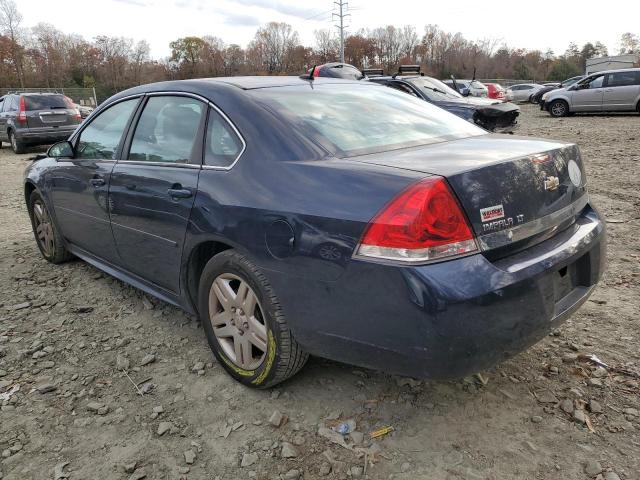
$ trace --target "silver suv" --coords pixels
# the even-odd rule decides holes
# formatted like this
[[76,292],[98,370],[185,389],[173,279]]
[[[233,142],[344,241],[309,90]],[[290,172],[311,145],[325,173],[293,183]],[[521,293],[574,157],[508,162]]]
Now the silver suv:
[[3,142],[8,142],[15,153],[24,153],[26,147],[30,146],[50,144],[65,140],[74,132],[78,125],[82,121],[80,113],[71,100],[62,94],[46,93],[15,93],[0,97],[0,147]]
[[640,111],[640,68],[613,70],[594,73],[567,88],[550,91],[542,97],[545,109],[554,117],[560,117],[579,112],[602,112],[625,111]]

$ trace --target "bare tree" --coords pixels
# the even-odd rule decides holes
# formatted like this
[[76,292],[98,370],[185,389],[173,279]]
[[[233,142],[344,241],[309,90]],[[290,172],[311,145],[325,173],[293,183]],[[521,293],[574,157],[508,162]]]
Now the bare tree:
[[150,46],[146,40],[142,40],[137,42],[131,53],[130,60],[131,65],[132,79],[135,84],[139,85],[143,82],[141,74],[144,66],[150,59]]
[[20,26],[23,18],[16,5],[15,0],[0,0],[0,31],[10,39],[11,45],[11,54],[12,60],[21,88],[24,88],[23,52],[23,48],[20,43]]
[[339,45],[339,40],[333,31],[326,29],[323,29],[314,31],[315,43],[315,52],[320,62],[324,63],[332,61],[335,61],[338,55]]
[[299,38],[298,33],[294,31],[290,25],[282,22],[270,22],[265,26],[258,29],[253,40],[250,45],[250,50],[259,57],[269,73],[279,73],[287,69],[289,59],[288,56],[294,48],[299,45]]

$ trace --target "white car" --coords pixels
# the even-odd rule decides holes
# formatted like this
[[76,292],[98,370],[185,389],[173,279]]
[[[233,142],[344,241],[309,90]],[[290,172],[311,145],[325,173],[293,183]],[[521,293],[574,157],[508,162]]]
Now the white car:
[[525,84],[519,84],[511,86],[507,89],[507,98],[509,101],[520,102],[527,102],[532,94],[536,93],[540,89],[545,87],[539,84],[531,83],[527,83]]

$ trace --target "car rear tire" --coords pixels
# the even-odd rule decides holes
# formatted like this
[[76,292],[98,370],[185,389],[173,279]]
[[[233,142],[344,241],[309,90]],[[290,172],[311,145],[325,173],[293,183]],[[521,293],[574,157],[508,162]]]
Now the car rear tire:
[[198,311],[211,349],[221,365],[238,382],[253,388],[268,388],[286,380],[297,373],[306,363],[308,356],[293,338],[277,297],[263,273],[244,256],[233,250],[225,250],[209,260],[201,274],[198,296]]
[[34,235],[39,249],[43,257],[48,261],[52,263],[57,264],[70,260],[72,256],[65,248],[63,240],[58,231],[51,217],[45,202],[39,192],[34,190],[29,197],[28,209]]
[[13,131],[9,131],[9,142],[15,154],[20,154],[25,153],[25,148],[24,144],[19,141],[15,136]]
[[549,106],[549,113],[554,117],[563,117],[569,115],[569,107],[567,103],[563,100],[553,100]]

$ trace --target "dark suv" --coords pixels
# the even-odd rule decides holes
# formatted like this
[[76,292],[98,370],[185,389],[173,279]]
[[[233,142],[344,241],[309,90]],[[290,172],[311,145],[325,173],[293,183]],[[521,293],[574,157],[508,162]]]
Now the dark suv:
[[15,153],[24,153],[25,147],[30,146],[49,144],[67,139],[75,130],[81,119],[80,113],[69,98],[61,94],[49,93],[34,93],[24,94],[16,93],[6,95],[0,98],[0,142],[6,142],[10,143]]

